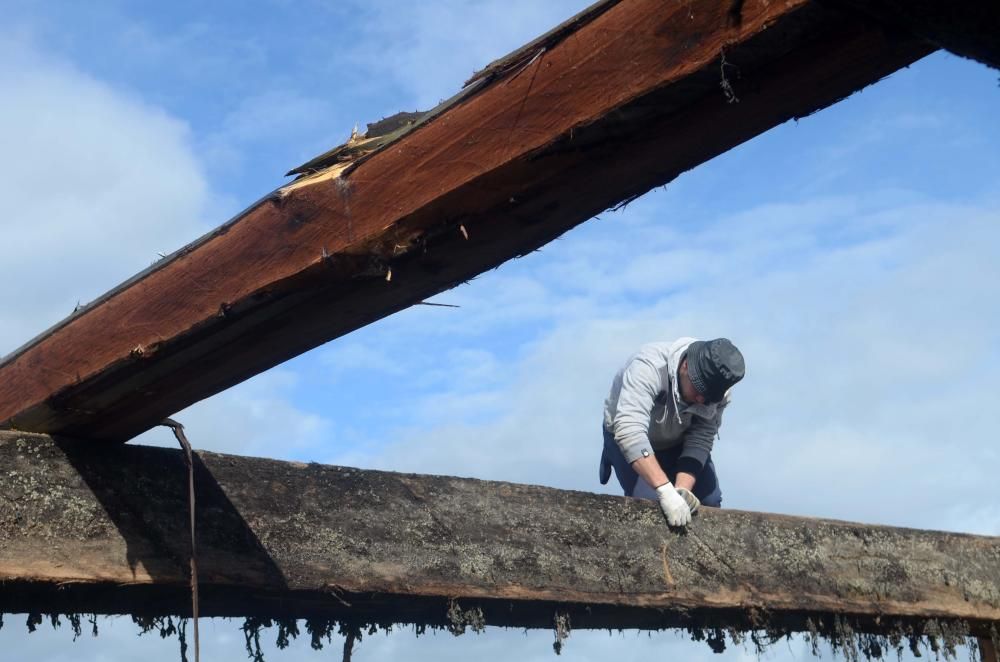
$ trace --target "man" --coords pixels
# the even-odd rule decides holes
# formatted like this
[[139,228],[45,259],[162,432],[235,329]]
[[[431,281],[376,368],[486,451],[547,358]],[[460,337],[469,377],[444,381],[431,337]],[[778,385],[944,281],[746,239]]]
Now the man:
[[706,341],[681,338],[671,343],[652,343],[642,346],[616,375],[604,408],[604,448],[601,459],[600,482],[606,485],[613,467],[626,496],[658,500],[670,526],[686,526],[700,503],[715,507],[721,506],[721,492],[710,453],[721,423],[722,412],[729,403],[729,389],[744,377],[745,366],[742,354],[727,338]]

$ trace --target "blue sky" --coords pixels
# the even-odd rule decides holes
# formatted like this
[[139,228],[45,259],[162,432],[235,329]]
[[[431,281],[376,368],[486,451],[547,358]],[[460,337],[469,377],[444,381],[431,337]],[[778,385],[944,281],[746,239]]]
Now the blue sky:
[[[1000,536],[1000,515],[991,471],[997,464],[1000,324],[1000,133],[998,72],[946,54],[936,54],[829,109],[756,138],[614,213],[608,211],[539,251],[434,298],[461,308],[416,307],[350,334],[178,414],[197,447],[227,452],[609,491],[596,483],[601,403],[619,364],[641,343],[686,335],[733,338],[747,356],[748,378],[736,388],[715,454],[727,507]],[[301,0],[246,3],[4,2],[0,41],[0,192],[6,253],[0,264],[0,351],[5,353],[125,278],[222,222],[284,181],[283,172],[347,138],[353,128],[401,110],[425,109],[456,92],[468,75],[583,8],[584,1],[456,0],[416,3]],[[551,634],[490,630],[485,636],[415,636],[407,630],[365,639],[356,659],[551,658]],[[136,636],[132,623],[109,620],[101,637],[69,645],[69,632],[29,634],[9,616],[0,643],[26,659],[176,659],[174,643]],[[574,632],[562,654],[569,660],[640,659],[667,654],[709,660],[708,647],[676,636]],[[213,659],[244,659],[236,622],[207,622],[204,647]],[[796,640],[769,653],[767,659],[802,659],[805,645]],[[305,644],[269,657],[275,660],[319,659]],[[164,432],[152,432],[141,442],[171,443]],[[756,658],[738,648],[714,659]]]

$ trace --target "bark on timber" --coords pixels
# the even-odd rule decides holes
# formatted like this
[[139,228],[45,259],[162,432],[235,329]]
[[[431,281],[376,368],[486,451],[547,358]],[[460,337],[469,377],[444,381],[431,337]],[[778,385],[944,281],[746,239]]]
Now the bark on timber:
[[257,203],[237,218],[98,300],[0,362],[0,426],[110,441],[125,441],[168,415],[315,346],[406,307],[542,245],[612,205],[634,197],[776,125],[825,107],[930,52],[932,47],[913,37],[887,34],[881,27],[810,0],[746,0],[735,22],[728,3],[716,0],[604,2],[583,20],[490,69],[452,103],[385,144],[299,180]]
[[[807,623],[849,616],[874,631],[921,619],[962,620],[972,633],[990,637],[1000,617],[1000,539],[706,508],[685,534],[669,530],[655,504],[626,498],[508,483],[369,471],[198,452],[200,610],[205,615],[311,616],[449,625],[448,611],[498,625],[551,627],[554,613],[568,614],[574,628],[700,626],[813,628]],[[136,446],[95,446],[30,434],[0,433],[0,583],[0,611],[61,611],[147,614],[188,613],[185,466],[178,451]]]

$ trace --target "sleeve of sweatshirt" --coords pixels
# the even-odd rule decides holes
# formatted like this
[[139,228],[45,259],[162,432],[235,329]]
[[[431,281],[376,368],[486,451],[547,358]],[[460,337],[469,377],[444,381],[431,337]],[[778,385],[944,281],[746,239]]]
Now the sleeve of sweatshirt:
[[690,426],[685,432],[681,454],[678,460],[677,471],[697,475],[702,470],[712,450],[716,436],[720,427],[723,410],[728,403],[728,398],[717,407],[715,416],[711,419],[706,419],[699,416],[694,417]]
[[614,437],[626,460],[630,463],[642,457],[644,451],[649,455],[654,454],[648,438],[649,422],[655,399],[660,390],[660,373],[650,362],[642,358],[633,358],[623,373],[622,384],[614,420]]

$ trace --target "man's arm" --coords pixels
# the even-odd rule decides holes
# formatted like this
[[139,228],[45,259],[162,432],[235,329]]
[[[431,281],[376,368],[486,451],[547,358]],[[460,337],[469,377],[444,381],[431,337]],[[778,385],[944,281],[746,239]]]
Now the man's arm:
[[654,489],[669,482],[668,478],[654,455],[648,455],[637,459],[631,463],[632,467],[641,478]]
[[690,427],[685,432],[682,451],[678,460],[676,486],[692,490],[696,481],[695,476],[702,470],[712,450],[714,439],[718,432],[720,419],[718,415],[713,419],[709,420],[695,416]]
[[683,488],[689,491],[693,491],[697,479],[692,474],[684,472],[678,472],[676,476],[675,483],[675,488]]
[[[669,479],[656,459],[654,455],[641,457],[630,464],[640,477],[648,483],[654,489],[669,482]],[[674,487],[692,490],[695,484],[696,480],[694,476],[688,473],[678,472],[674,483]]]
[[[690,523],[694,507],[671,483],[653,454],[636,459],[631,465],[639,475],[641,479],[646,481],[650,486],[654,487],[659,504],[670,525],[675,526],[685,526]],[[691,497],[697,505],[697,500]]]
[[[622,373],[622,380],[611,430],[615,440],[626,460],[631,464],[643,458],[652,458],[653,450],[648,437],[648,431],[651,413],[657,393],[661,390],[660,375],[657,367],[644,357],[634,357]],[[658,484],[650,483],[654,489]]]
[[656,395],[660,390],[660,371],[645,359],[636,357],[630,363],[622,374],[622,386],[619,394],[613,432],[616,442],[627,460],[643,480],[655,489],[659,503],[670,524],[674,526],[684,526],[691,521],[691,508],[669,481],[656,459],[648,438],[648,424]]
[[728,391],[722,402],[717,405],[716,414],[714,418],[710,420],[696,418],[686,435],[675,482],[676,487],[692,491],[697,479],[692,471],[700,472],[710,454],[720,426],[723,412],[731,400]]

